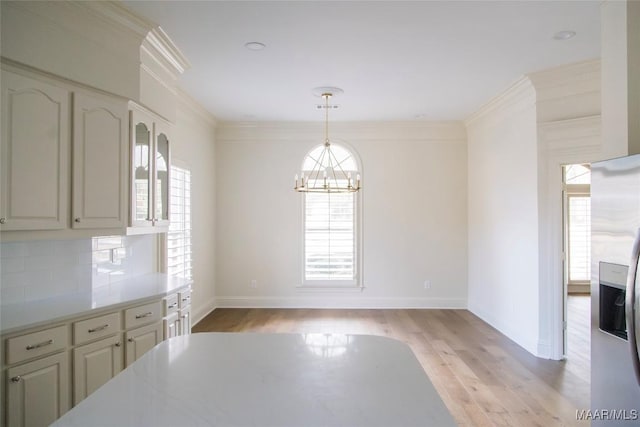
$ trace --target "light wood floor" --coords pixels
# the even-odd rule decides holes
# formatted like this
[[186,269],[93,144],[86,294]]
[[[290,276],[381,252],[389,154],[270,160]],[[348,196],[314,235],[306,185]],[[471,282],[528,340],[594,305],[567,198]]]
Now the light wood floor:
[[574,425],[587,426],[588,422],[576,423],[576,409],[589,409],[589,372],[582,362],[542,360],[534,357],[506,337],[466,310],[403,310],[273,309],[217,309],[195,326],[192,332],[212,332],[217,331],[250,332],[369,334],[387,336],[406,342],[411,348],[459,425],[464,426],[547,426]]

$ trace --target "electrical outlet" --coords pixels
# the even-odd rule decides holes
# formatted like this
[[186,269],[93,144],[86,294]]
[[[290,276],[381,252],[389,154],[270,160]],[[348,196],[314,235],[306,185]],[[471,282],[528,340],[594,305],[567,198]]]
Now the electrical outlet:
[[250,288],[256,289],[257,287],[257,280],[253,279],[250,282]]
[[424,284],[424,289],[426,290],[431,289],[431,281],[429,280],[425,280],[423,286]]

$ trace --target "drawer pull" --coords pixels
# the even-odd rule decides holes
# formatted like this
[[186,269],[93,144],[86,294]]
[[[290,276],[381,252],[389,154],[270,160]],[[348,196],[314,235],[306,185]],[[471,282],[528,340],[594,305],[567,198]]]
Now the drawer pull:
[[6,218],[0,218],[0,224],[5,224],[6,222]]
[[188,300],[190,298],[186,297],[182,299],[183,302]]
[[109,327],[111,325],[107,324],[105,324],[96,328],[88,329],[88,333],[92,333],[96,332],[101,331]]
[[43,347],[54,343],[54,341],[55,340],[51,339],[50,340],[42,342],[37,344],[31,345],[26,346],[26,350],[31,350]]
[[179,304],[177,303],[175,303],[168,306],[169,310],[170,309],[175,307]]
[[129,342],[133,343],[134,341],[134,339],[133,338],[129,338],[128,341]]
[[121,343],[120,342],[116,342],[114,345],[116,346],[114,347],[120,347],[121,345]]
[[20,382],[22,378],[20,377],[22,376],[14,376],[16,377],[12,377],[11,380],[12,382],[16,383]]
[[135,318],[138,319],[147,317],[153,314],[153,312],[149,311],[151,312],[147,312],[143,314],[136,315]]

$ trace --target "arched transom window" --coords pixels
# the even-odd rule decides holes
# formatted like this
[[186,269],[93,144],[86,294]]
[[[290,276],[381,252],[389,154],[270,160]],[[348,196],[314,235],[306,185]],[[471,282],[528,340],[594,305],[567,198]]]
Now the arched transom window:
[[[303,278],[303,285],[334,286],[359,286],[359,231],[358,216],[359,192],[340,192],[336,193],[322,192],[314,193],[304,193],[303,212],[303,249],[304,253]],[[313,176],[312,170],[318,170],[316,165],[320,162],[320,169],[330,177],[336,177],[340,185],[346,187],[347,179],[354,179],[360,172],[354,155],[345,147],[332,143],[331,148],[336,157],[329,159],[322,158],[323,146],[319,146],[309,152],[303,162],[302,171],[312,185],[313,180],[323,180],[324,176]]]

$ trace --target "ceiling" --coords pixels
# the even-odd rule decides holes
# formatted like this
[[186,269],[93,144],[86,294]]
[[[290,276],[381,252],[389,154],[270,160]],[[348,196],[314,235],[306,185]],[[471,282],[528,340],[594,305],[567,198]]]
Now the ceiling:
[[[127,7],[162,26],[193,66],[181,76],[179,85],[221,121],[294,121],[323,120],[325,114],[316,107],[323,101],[311,92],[317,86],[338,86],[345,92],[332,100],[340,108],[331,112],[331,120],[369,121],[394,120],[462,120],[525,74],[600,56],[600,1],[209,1],[124,1]],[[554,40],[553,35],[562,30],[574,30],[577,36],[565,41]],[[243,45],[256,41],[265,44],[264,50],[249,50]]]

